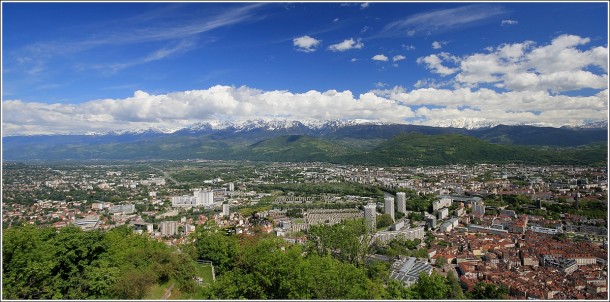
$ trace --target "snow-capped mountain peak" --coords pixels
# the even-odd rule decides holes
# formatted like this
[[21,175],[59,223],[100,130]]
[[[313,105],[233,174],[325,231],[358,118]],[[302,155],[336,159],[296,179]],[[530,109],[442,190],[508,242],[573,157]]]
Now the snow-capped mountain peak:
[[491,121],[487,119],[483,118],[458,118],[454,119],[442,121],[433,126],[440,127],[465,128],[469,130],[481,128],[490,128],[499,125],[499,123]]

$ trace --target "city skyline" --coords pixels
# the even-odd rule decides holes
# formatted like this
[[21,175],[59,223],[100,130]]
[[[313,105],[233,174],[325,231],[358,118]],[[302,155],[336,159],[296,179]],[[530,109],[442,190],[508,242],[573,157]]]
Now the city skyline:
[[453,120],[509,124],[531,124],[557,127],[607,119],[608,109],[608,6],[606,2],[572,3],[363,3],[2,3],[3,25],[3,80],[2,87],[3,135],[54,134],[153,128],[177,129],[199,122],[252,120],[362,120],[442,126]]

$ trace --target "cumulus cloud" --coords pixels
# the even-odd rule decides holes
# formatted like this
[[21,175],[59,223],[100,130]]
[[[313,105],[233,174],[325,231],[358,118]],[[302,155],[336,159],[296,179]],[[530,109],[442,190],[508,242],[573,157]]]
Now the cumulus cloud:
[[247,87],[214,86],[205,90],[196,90],[155,95],[142,91],[136,91],[132,97],[121,99],[108,99],[94,100],[80,104],[50,104],[17,100],[3,101],[3,109],[5,116],[3,123],[3,135],[65,133],[76,132],[107,131],[123,129],[168,128],[182,128],[197,122],[224,120],[276,119],[313,120],[357,119],[380,120],[401,123],[406,118],[414,116],[410,107],[401,106],[394,101],[380,97],[372,93],[366,93],[356,96],[350,91],[329,90],[324,92],[310,91],[303,93],[292,93],[288,91],[264,91]]
[[379,61],[387,62],[389,60],[388,57],[382,54],[379,54],[374,56],[373,55],[372,60]]
[[307,35],[304,36],[296,38],[293,39],[293,45],[298,48],[296,49],[299,51],[308,52],[312,52],[316,50],[316,46],[317,48],[321,42],[321,41]]
[[432,44],[432,48],[434,49],[438,49],[442,48],[442,46],[441,42],[435,41]]
[[428,69],[432,72],[438,74],[442,76],[447,76],[458,72],[459,68],[453,68],[443,65],[443,62],[451,62],[456,63],[459,59],[456,57],[444,52],[443,52],[439,54],[432,54],[425,57],[421,57],[417,59],[417,63],[421,64],[425,64]]
[[341,52],[346,51],[352,49],[359,49],[363,48],[364,44],[361,42],[361,38],[356,41],[352,38],[343,41],[339,43],[335,44],[329,46],[328,49],[335,52]]
[[406,57],[402,55],[397,55],[392,58],[393,62],[401,61],[402,60],[406,59]]
[[373,92],[381,97],[397,101],[403,106],[418,107],[414,112],[417,123],[428,125],[444,125],[448,120],[469,119],[482,119],[504,124],[532,124],[559,127],[568,124],[576,125],[592,120],[602,120],[607,119],[608,111],[608,89],[604,90],[595,95],[586,97],[578,96],[554,95],[544,92],[499,92],[489,89],[482,88],[477,90],[470,88],[445,89],[435,88],[421,88],[409,91],[401,87],[394,87],[393,89],[377,90]]
[[[2,126],[4,135],[101,132],[122,129],[165,128],[182,128],[197,122],[222,120],[283,119],[305,120],[363,119],[376,121],[430,125],[446,125],[447,121],[463,119],[509,124],[534,124],[550,126],[575,125],[594,120],[608,120],[608,46],[586,46],[591,42],[589,38],[572,35],[560,35],[545,45],[530,41],[493,46],[483,53],[466,54],[460,57],[444,52],[418,58],[417,62],[443,79],[423,79],[418,81],[410,91],[401,86],[390,88],[378,82],[377,89],[356,96],[350,91],[310,91],[303,93],[293,93],[289,91],[264,91],[248,87],[214,86],[204,90],[183,91],[157,95],[137,90],[133,96],[121,99],[99,99],[77,104],[52,104],[9,99],[2,102],[3,117]],[[386,62],[391,59],[380,53],[371,59]],[[588,93],[563,93],[586,88]]]
[[[589,88],[602,90],[607,88],[608,48],[603,46],[593,47],[587,50],[581,50],[577,48],[589,43],[590,39],[572,35],[561,35],[552,40],[549,45],[538,45],[532,41],[525,41],[520,43],[504,44],[486,49],[487,53],[476,53],[460,57],[454,56],[448,53],[432,54],[428,56],[418,58],[417,62],[423,65],[433,73],[443,76],[455,75],[456,82],[466,86],[479,86],[483,84],[489,84],[499,88],[517,91],[549,91],[555,93]],[[591,71],[591,67],[597,68],[605,73]]]
[[362,3],[360,7],[362,8],[360,9],[364,9],[369,7],[370,3],[366,2],[364,3]]

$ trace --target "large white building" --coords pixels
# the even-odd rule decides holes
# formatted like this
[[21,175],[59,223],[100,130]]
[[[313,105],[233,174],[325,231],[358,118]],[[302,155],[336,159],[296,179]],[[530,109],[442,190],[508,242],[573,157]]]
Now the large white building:
[[447,208],[443,208],[437,211],[437,219],[440,220],[445,219],[449,214],[449,209]]
[[404,192],[397,192],[396,196],[397,200],[397,211],[406,214],[406,193]]
[[436,211],[442,208],[446,207],[450,207],[452,203],[452,199],[444,197],[439,200],[433,202],[433,210]]
[[418,239],[423,240],[425,233],[424,227],[417,227],[415,228],[404,228],[397,231],[381,231],[376,233],[373,237],[372,242],[379,240],[380,243],[384,244],[394,239],[398,239],[411,240]]
[[212,191],[194,191],[193,196],[187,196],[189,195],[181,196],[173,196],[171,200],[173,207],[198,207],[202,206],[205,207],[209,207],[213,206],[214,202],[214,197]]
[[133,204],[128,204],[126,205],[116,205],[109,208],[109,213],[115,213],[130,214],[135,212],[135,205]]
[[392,218],[392,220],[395,220],[394,207],[394,198],[390,197],[386,197],[385,199],[384,197],[384,214],[389,214]]
[[230,215],[230,208],[229,204],[223,204],[222,206],[222,210],[223,216],[227,217],[227,219]]
[[176,234],[177,233],[177,229],[178,223],[175,221],[164,221],[159,223],[159,230],[162,236],[171,236]]
[[364,213],[366,226],[368,227],[370,232],[371,230],[373,233],[376,229],[376,206],[373,202],[372,204],[368,204],[364,206]]

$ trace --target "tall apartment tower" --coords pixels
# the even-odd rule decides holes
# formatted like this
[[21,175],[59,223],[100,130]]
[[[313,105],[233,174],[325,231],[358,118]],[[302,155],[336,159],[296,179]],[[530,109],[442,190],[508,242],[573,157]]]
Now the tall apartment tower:
[[374,232],[376,229],[376,206],[374,203],[370,203],[364,206],[364,208],[365,224],[370,232]]
[[396,196],[397,198],[397,211],[402,213],[406,214],[406,193],[404,192],[397,192]]
[[222,210],[223,216],[224,216],[228,218],[230,215],[230,209],[229,204],[223,204],[222,206]]
[[392,218],[392,220],[395,220],[394,202],[394,198],[390,197],[386,197],[384,200],[384,214],[390,214],[390,215]]
[[228,183],[228,190],[230,191],[234,191],[234,183]]

